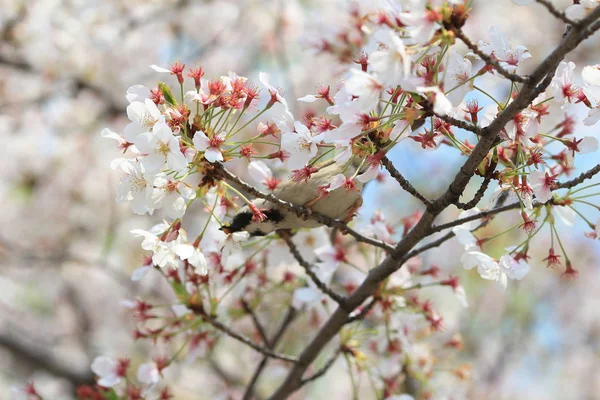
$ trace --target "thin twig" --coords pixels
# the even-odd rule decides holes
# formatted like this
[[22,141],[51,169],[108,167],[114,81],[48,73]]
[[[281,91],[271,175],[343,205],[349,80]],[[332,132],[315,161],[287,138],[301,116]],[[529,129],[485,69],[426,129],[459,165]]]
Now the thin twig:
[[407,180],[403,176],[395,167],[391,161],[385,156],[380,160],[384,166],[389,172],[392,177],[398,182],[403,189],[422,202],[427,206],[431,204],[430,200],[429,200],[423,195]]
[[558,183],[556,186],[559,189],[569,189],[573,187],[578,185],[586,180],[591,178],[600,172],[600,163],[591,169],[581,174],[576,178],[563,182]]
[[251,316],[254,325],[262,339],[264,344],[268,344],[269,341],[263,326],[260,322],[257,315],[251,307],[246,300],[242,299],[241,302],[243,308],[245,312]]
[[457,127],[471,132],[478,136],[482,134],[482,128],[477,126],[455,118],[448,115],[442,116],[436,114],[435,116],[440,119],[452,125]]
[[194,304],[188,304],[188,308],[193,311],[196,315],[200,316],[203,320],[211,325],[218,330],[259,352],[269,357],[290,362],[299,362],[296,357],[276,353],[264,346],[258,345],[251,340],[239,334],[220,322],[213,316],[208,315],[201,306],[198,306]]
[[358,312],[353,315],[349,316],[345,324],[349,324],[363,319],[373,308],[377,303],[378,299],[375,297],[373,297],[366,306],[365,306]]
[[494,175],[495,170],[497,166],[497,160],[493,160],[486,173],[484,180],[476,193],[471,201],[464,203],[459,201],[456,203],[456,207],[463,210],[469,210],[475,207],[483,197]]
[[455,27],[451,27],[451,29],[457,37],[463,41],[467,47],[483,60],[487,65],[492,65],[497,72],[506,78],[512,81],[517,82],[524,83],[528,82],[528,79],[517,74],[509,72],[504,68],[500,64],[497,60],[486,54],[481,51],[478,46],[469,39],[460,28]]
[[296,260],[304,269],[306,273],[311,279],[313,282],[321,291],[332,299],[341,306],[344,307],[345,301],[346,301],[345,297],[338,294],[326,284],[322,281],[319,278],[315,273],[312,266],[303,258],[289,234],[284,233],[280,235],[287,245],[289,247],[290,251]]
[[542,5],[555,17],[559,19],[565,23],[569,25],[575,25],[576,23],[568,18],[565,14],[564,12],[558,10],[552,3],[547,0],[536,0],[536,2]]
[[[278,330],[270,341],[268,342],[267,347],[272,350],[273,350],[278,343],[285,332],[288,328],[295,317],[296,316],[296,312],[292,305],[290,306]],[[249,400],[253,397],[254,388],[262,372],[268,363],[269,357],[265,356],[261,361],[254,372],[252,377],[247,386],[242,400]]]
[[340,347],[323,366],[317,372],[310,376],[300,381],[300,387],[308,383],[317,379],[326,374],[326,373],[333,365],[341,353],[342,351]]

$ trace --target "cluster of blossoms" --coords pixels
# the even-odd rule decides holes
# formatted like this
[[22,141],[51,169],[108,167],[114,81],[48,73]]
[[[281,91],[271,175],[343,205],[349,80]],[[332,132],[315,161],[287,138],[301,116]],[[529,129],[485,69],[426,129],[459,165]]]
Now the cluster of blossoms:
[[[425,212],[417,210],[394,225],[379,212],[361,226],[359,242],[324,228],[296,234],[287,245],[300,254],[295,261],[313,264],[307,275],[290,267],[275,233],[253,240],[247,232],[231,232],[226,222],[244,205],[248,206],[256,223],[267,220],[266,211],[254,205],[224,171],[244,166],[261,193],[277,193],[284,178],[303,188],[314,174],[334,163],[342,170],[327,185],[314,189],[316,198],[323,199],[339,187],[351,192],[380,177],[387,152],[408,138],[427,151],[448,148],[468,157],[476,150],[476,143],[520,93],[514,80],[507,83],[508,97],[498,100],[477,83],[519,75],[521,63],[532,57],[524,46],[514,46],[499,30],[490,27],[488,40],[468,44],[470,51],[463,55],[453,47],[470,12],[467,1],[416,0],[403,7],[392,2],[363,14],[353,9],[351,31],[322,41],[320,49],[355,64],[337,85],[324,85],[298,100],[321,108],[296,120],[280,90],[271,84],[268,73],[258,74],[262,90],[235,73],[208,80],[202,68],[189,69],[177,62],[166,68],[151,66],[157,72],[177,78],[177,90],[162,82],[155,88],[134,85],[127,92],[129,122],[122,135],[105,129],[101,135],[115,140],[124,155],[110,165],[124,174],[117,188],[117,201],[129,204],[136,215],[163,211],[166,220],[148,230],[133,229],[147,255],[132,277],[136,282],[154,270],[170,284],[178,302],[165,309],[140,300],[123,302],[136,317],[135,338],[179,343],[175,357],[160,356],[138,368],[138,386],[127,379],[128,361],[98,357],[92,366],[100,386],[79,397],[88,399],[108,388],[119,398],[171,398],[167,388],[158,388],[163,371],[186,348],[190,362],[207,354],[223,333],[250,344],[228,327],[275,293],[284,294],[292,309],[307,312],[309,326],[318,329],[333,311],[332,292],[351,296],[367,277],[418,224]],[[512,196],[521,219],[514,227],[489,237],[476,237],[475,230],[488,223],[480,209],[460,203],[463,212],[451,231],[464,247],[462,261],[466,270],[476,267],[481,277],[506,287],[508,280],[522,280],[529,271],[529,242],[548,226],[551,242],[546,265],[559,266],[563,257],[567,277],[576,275],[555,223],[558,216],[571,225],[578,214],[593,230],[588,236],[598,237],[599,226],[588,221],[574,205],[592,205],[580,191],[594,186],[574,188],[559,194],[559,178],[570,174],[579,155],[598,150],[596,138],[575,136],[576,117],[567,113],[555,127],[545,127],[553,103],[566,113],[577,107],[590,109],[583,123],[590,126],[600,121],[600,65],[583,68],[583,85],[576,84],[575,64],[562,61],[551,83],[551,94],[542,93],[504,125],[497,142],[475,173],[484,178],[483,193],[491,182],[497,182],[499,203]],[[425,286],[450,287],[463,305],[467,306],[464,290],[456,277],[424,262],[418,255],[407,261],[408,266],[383,281],[370,301],[353,312],[350,323],[367,320],[376,333],[362,344],[354,329],[342,329],[339,353],[346,358],[350,375],[376,377],[373,387],[379,398],[406,400],[401,390],[407,377],[431,380],[444,352],[461,348],[463,342],[456,335],[445,338],[444,350],[434,356],[424,339],[440,334],[443,319],[429,302],[415,293]],[[527,237],[496,260],[483,250],[496,237],[522,229]],[[573,21],[588,13],[595,1],[582,2],[566,11]],[[467,365],[456,368],[441,368],[460,381],[470,376]],[[192,221],[185,216],[199,202],[202,216]],[[365,241],[376,242],[379,247],[366,246]]]

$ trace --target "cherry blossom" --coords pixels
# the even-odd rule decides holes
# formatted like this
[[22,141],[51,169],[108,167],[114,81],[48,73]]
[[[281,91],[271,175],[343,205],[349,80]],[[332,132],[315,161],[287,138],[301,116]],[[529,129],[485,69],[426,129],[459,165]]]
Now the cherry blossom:
[[475,250],[467,250],[463,255],[461,259],[463,263],[463,267],[468,270],[477,267],[478,274],[484,279],[498,281],[500,278],[500,268],[497,262],[492,258],[486,254]]
[[375,109],[379,103],[381,93],[385,86],[374,76],[360,70],[352,69],[350,72],[350,78],[345,82],[345,87],[348,94],[358,97],[355,102],[360,112],[367,113]]
[[410,124],[406,119],[401,119],[394,122],[393,130],[390,133],[390,140],[394,142],[398,143],[408,137],[412,133],[412,129]]
[[141,102],[145,102],[146,99],[150,98],[151,93],[149,89],[142,85],[133,85],[127,89],[126,99],[131,103],[135,101]]
[[101,386],[109,388],[115,386],[121,382],[122,376],[118,372],[119,363],[105,356],[98,356],[92,361],[91,368],[92,372],[100,378],[97,383]]
[[130,232],[135,236],[144,238],[141,245],[142,249],[152,252],[152,263],[162,268],[169,266],[177,268],[180,264],[179,258],[176,255],[174,249],[178,242],[178,241],[165,242],[157,235],[169,227],[164,224],[160,224],[154,227],[153,227],[151,231],[147,231],[140,229],[135,229]]
[[262,161],[258,160],[254,160],[248,164],[248,172],[253,179],[264,187],[271,191],[275,190],[278,186],[281,181],[273,176],[271,169]]
[[229,265],[228,261],[230,260],[233,254],[239,254],[241,251],[241,243],[247,241],[249,237],[249,233],[244,231],[238,232],[227,234],[219,240],[219,247],[221,250],[222,261],[223,265]]
[[401,21],[406,25],[412,39],[419,44],[423,44],[431,40],[435,31],[439,25],[437,23],[440,17],[435,11],[427,8],[428,4],[428,0],[415,0],[408,3],[410,8],[400,15]]
[[204,152],[204,156],[206,160],[212,163],[219,161],[223,161],[223,155],[220,147],[224,142],[226,137],[226,133],[222,132],[219,134],[215,134],[209,138],[205,133],[201,131],[197,131],[194,135],[193,140],[194,145],[198,151]]
[[388,29],[378,31],[374,37],[380,42],[386,46],[386,48],[372,53],[369,58],[370,67],[377,75],[382,84],[388,87],[400,85],[406,90],[411,90],[405,86],[405,82],[411,75],[411,59],[406,50],[404,44],[396,32]]
[[120,160],[116,163],[113,163],[113,169],[119,167],[127,174],[120,181],[117,187],[116,194],[116,202],[129,202],[133,212],[140,215],[147,213],[153,214],[154,209],[154,202],[152,201],[153,187],[153,183],[154,179],[152,175],[145,173],[141,164],[134,160]]
[[180,244],[175,247],[175,253],[183,260],[185,260],[195,267],[197,273],[201,275],[206,275],[208,272],[206,259],[201,251],[197,246],[186,244]]
[[137,152],[137,148],[133,147],[133,144],[128,142],[124,137],[106,128],[102,130],[101,135],[102,137],[115,140],[117,143],[117,148],[125,153],[131,147],[133,152]]
[[281,94],[279,90],[270,84],[270,74],[263,72],[259,72],[259,78],[260,82],[266,87],[271,97],[270,106],[277,102],[281,103],[285,107],[286,111],[288,107],[286,100]]
[[466,94],[473,89],[472,70],[472,64],[470,60],[462,56],[455,51],[451,51],[448,61],[448,65],[444,72],[444,88],[448,91],[446,95],[449,101],[456,107],[462,102]]
[[305,166],[318,152],[317,144],[321,142],[325,134],[321,134],[314,136],[308,128],[297,120],[294,124],[295,131],[286,131],[282,133],[281,142],[281,148],[290,154],[290,156],[286,163],[289,169],[299,169]]
[[440,88],[436,86],[430,87],[418,87],[417,90],[421,93],[432,93],[433,101],[433,110],[435,114],[441,116],[445,116],[451,114],[453,110],[453,106],[452,104]]
[[153,386],[160,382],[161,377],[160,372],[155,362],[146,363],[139,365],[138,369],[136,377],[137,377],[138,381],[147,385]]
[[566,109],[569,104],[575,99],[579,89],[574,83],[574,76],[575,64],[572,62],[567,63],[563,61],[559,65],[551,84],[552,89],[555,99],[563,102],[562,109]]
[[164,209],[169,217],[175,219],[182,217],[185,213],[187,206],[186,202],[195,198],[196,196],[196,192],[186,184],[171,177],[164,174],[157,175],[153,183],[154,187],[152,198],[153,199],[155,208],[164,208]]
[[587,66],[582,69],[582,76],[586,85],[582,89],[586,97],[590,103],[591,109],[588,114],[587,118],[584,119],[583,123],[588,126],[596,124],[600,119],[600,67],[597,65],[593,66]]
[[553,185],[556,180],[556,175],[552,175],[547,172],[543,172],[536,170],[529,174],[529,181],[533,190],[538,201],[544,203],[548,201],[552,198],[552,193]]
[[144,102],[136,101],[131,102],[127,107],[127,115],[131,122],[125,127],[124,134],[126,140],[133,144],[140,134],[152,131],[153,126],[158,122],[165,122],[165,118],[158,109],[155,103],[147,97]]
[[516,72],[520,62],[531,57],[531,55],[525,46],[517,46],[513,48],[510,44],[506,36],[495,27],[493,25],[489,30],[490,43],[482,41],[479,42],[479,46],[482,51],[488,55],[493,56],[497,59],[500,65],[509,72]]
[[501,257],[498,263],[499,268],[499,272],[498,283],[505,289],[507,286],[507,279],[516,280],[521,280],[528,273],[530,268],[528,264],[525,260],[521,260],[517,261],[512,256],[507,254]]
[[160,171],[164,168],[176,171],[182,171],[187,168],[188,162],[180,149],[179,139],[175,136],[168,125],[163,122],[158,122],[153,127],[151,132],[146,132],[138,135],[134,143],[140,152],[146,155],[141,159],[141,163],[147,173],[156,173]]

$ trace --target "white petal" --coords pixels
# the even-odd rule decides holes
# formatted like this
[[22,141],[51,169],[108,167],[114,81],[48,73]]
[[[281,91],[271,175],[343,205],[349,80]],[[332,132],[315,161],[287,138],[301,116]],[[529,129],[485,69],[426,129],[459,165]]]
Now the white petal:
[[597,65],[593,66],[587,66],[583,68],[582,72],[582,76],[586,84],[593,86],[600,86],[600,67]]
[[133,273],[132,272],[131,280],[134,281],[139,281],[145,277],[150,269],[151,269],[151,266],[142,266],[136,269],[135,269]]
[[171,70],[158,66],[154,64],[150,65],[150,69],[151,67],[154,71],[162,73],[171,73]]
[[319,99],[314,95],[307,95],[303,97],[297,99],[298,101],[310,103],[314,102]]
[[584,125],[589,126],[595,125],[600,119],[600,108],[595,108],[591,110],[590,110],[587,117],[583,120]]
[[257,182],[262,182],[266,180],[271,179],[273,175],[270,169],[264,162],[259,160],[255,160],[250,162],[248,166],[248,172],[251,177]]
[[105,376],[109,375],[114,374],[117,365],[115,361],[114,361],[108,357],[104,356],[98,356],[92,361],[91,368],[92,372],[98,376]]
[[204,154],[205,159],[210,162],[213,163],[216,161],[223,161],[223,156],[220,150],[217,149],[213,147],[208,147],[210,148],[207,148]]
[[193,143],[196,149],[200,151],[204,151],[210,146],[210,142],[208,138],[203,131],[196,131],[193,138]]
[[143,101],[151,95],[149,94],[151,94],[149,89],[142,85],[136,85],[129,87],[127,90],[126,98],[130,103],[134,101]]

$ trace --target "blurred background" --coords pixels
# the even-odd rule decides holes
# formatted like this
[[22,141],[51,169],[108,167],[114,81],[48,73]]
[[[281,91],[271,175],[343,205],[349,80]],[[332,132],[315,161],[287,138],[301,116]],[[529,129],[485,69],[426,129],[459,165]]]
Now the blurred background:
[[[323,38],[332,40],[347,28],[354,7],[372,7],[374,3],[327,0],[221,0],[217,1],[173,0],[0,0],[0,281],[0,398],[7,398],[11,387],[33,380],[46,399],[72,399],[75,385],[95,381],[88,367],[95,355],[129,356],[135,366],[153,356],[150,345],[133,341],[131,316],[118,305],[121,300],[147,296],[170,298],[168,288],[155,279],[133,284],[129,275],[141,263],[142,249],[129,232],[132,228],[148,228],[161,217],[139,217],[114,201],[117,176],[108,163],[118,155],[112,142],[99,137],[104,126],[121,133],[127,123],[125,90],[134,83],[152,87],[161,78],[148,65],[166,66],[177,60],[191,67],[202,65],[210,79],[233,71],[258,83],[258,71],[269,71],[275,84],[282,87],[297,119],[312,109],[292,100],[310,93],[321,83],[335,86],[349,66],[348,59],[318,52],[317,47]],[[600,292],[599,245],[583,235],[584,224],[560,231],[580,276],[571,282],[560,277],[561,271],[547,269],[541,259],[547,255],[549,235],[540,235],[530,253],[532,270],[522,282],[511,281],[505,291],[460,266],[460,248],[449,243],[425,256],[424,261],[461,277],[471,307],[463,308],[449,290],[436,288],[426,292],[444,317],[446,335],[461,332],[466,348],[457,355],[456,365],[470,364],[464,386],[464,399],[600,399],[600,314],[597,296]],[[558,44],[565,28],[540,6],[516,7],[510,0],[476,0],[465,30],[473,40],[486,39],[489,27],[494,24],[516,44],[525,45],[534,57],[523,64],[526,73]],[[235,382],[251,374],[252,365],[239,366],[233,352],[222,350],[196,363],[169,368],[167,376],[178,399],[236,398]],[[391,155],[395,163],[416,186],[432,197],[446,188],[463,158],[444,149],[423,153],[417,143],[407,141]],[[389,181],[369,187],[359,219],[368,220],[376,209],[382,209],[392,224],[411,213],[415,204]],[[345,366],[340,363],[325,377],[297,396],[309,399],[350,398]],[[579,68],[600,62],[598,34],[569,56]],[[491,255],[502,255],[504,247],[521,242],[517,236],[502,237],[487,248]],[[497,78],[486,79],[482,86],[505,99],[507,87]],[[578,171],[598,163],[598,155],[590,154],[579,159]],[[489,229],[512,225],[520,218],[514,212]],[[600,215],[596,209],[582,210],[595,222]],[[569,112],[580,120],[585,110],[579,108]],[[442,218],[453,219],[459,212],[450,209]],[[282,372],[272,367],[270,377],[276,381]],[[553,1],[561,10],[572,2]],[[491,101],[471,95],[485,105]],[[593,135],[594,129],[580,130]]]

